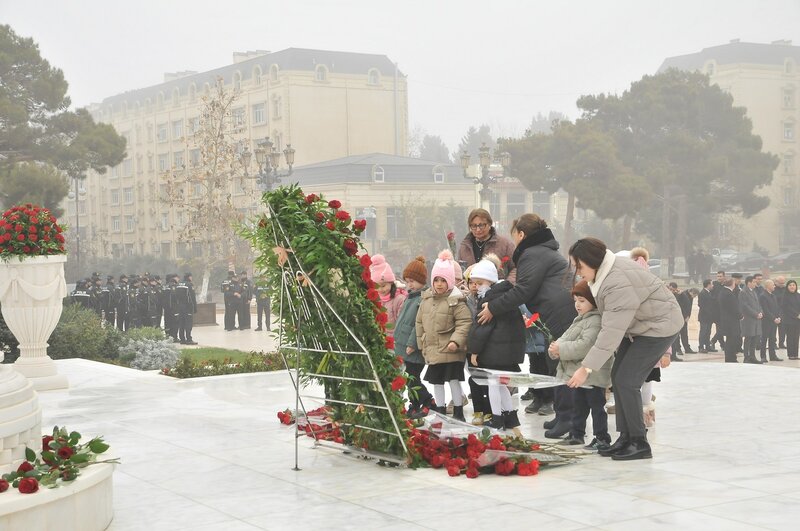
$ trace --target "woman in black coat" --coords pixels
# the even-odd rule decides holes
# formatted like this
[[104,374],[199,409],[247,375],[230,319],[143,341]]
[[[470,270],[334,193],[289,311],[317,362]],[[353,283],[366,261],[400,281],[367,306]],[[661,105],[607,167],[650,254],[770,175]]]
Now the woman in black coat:
[[800,342],[800,293],[798,293],[797,284],[796,280],[789,280],[786,285],[786,291],[783,297],[781,307],[782,314],[781,321],[785,331],[786,339],[787,357],[794,360],[798,360],[798,346]]

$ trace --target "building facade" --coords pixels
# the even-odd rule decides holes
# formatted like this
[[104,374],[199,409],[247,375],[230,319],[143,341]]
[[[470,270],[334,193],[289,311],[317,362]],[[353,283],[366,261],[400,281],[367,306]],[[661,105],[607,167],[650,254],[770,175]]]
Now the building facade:
[[797,167],[798,149],[798,121],[797,92],[800,85],[800,47],[791,45],[791,41],[776,41],[770,44],[744,43],[734,40],[727,44],[704,49],[700,52],[666,59],[659,70],[675,68],[706,73],[712,82],[733,96],[734,105],[745,107],[753,125],[753,132],[763,140],[763,150],[780,156],[780,164],[774,173],[771,185],[756,192],[770,198],[770,206],[751,218],[745,219],[735,215],[724,215],[719,218],[717,239],[719,246],[750,252],[755,244],[773,253],[799,248],[796,234],[800,229],[800,218],[797,214],[800,197],[800,180]]
[[[138,254],[152,254],[172,258],[188,258],[199,254],[190,243],[178,241],[183,222],[181,209],[164,206],[162,186],[164,175],[190,165],[196,153],[189,140],[198,127],[204,98],[210,96],[219,82],[238,95],[231,109],[231,120],[239,143],[253,151],[259,141],[268,136],[279,151],[290,144],[296,149],[295,164],[300,165],[366,153],[381,152],[402,156],[406,154],[408,123],[406,78],[386,56],[292,48],[273,53],[262,51],[234,54],[234,64],[206,72],[181,72],[165,75],[164,83],[106,98],[103,102],[89,107],[96,121],[110,124],[127,139],[127,158],[104,175],[90,172],[66,205],[69,224],[81,234],[81,252],[107,258]],[[244,215],[256,208],[260,192],[252,179],[231,179],[231,195],[236,206]]]

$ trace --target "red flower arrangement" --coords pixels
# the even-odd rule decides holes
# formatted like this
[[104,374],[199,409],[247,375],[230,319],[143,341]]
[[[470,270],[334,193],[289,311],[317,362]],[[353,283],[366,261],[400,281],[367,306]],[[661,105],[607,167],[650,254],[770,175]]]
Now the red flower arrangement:
[[403,376],[398,376],[391,382],[391,387],[393,391],[399,391],[403,389],[406,385],[407,381]]
[[65,239],[62,233],[62,228],[52,214],[49,209],[28,203],[29,204],[15,206],[5,211],[0,218],[0,258],[7,260],[15,255],[20,257],[62,254],[66,252],[64,243]]

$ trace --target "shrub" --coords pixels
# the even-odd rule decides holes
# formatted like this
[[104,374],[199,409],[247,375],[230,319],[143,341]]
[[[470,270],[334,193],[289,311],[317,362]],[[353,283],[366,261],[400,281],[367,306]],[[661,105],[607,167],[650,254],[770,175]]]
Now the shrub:
[[120,352],[120,357],[124,360],[128,359],[132,356],[130,367],[141,370],[155,370],[169,368],[173,367],[180,358],[180,351],[172,342],[164,339],[159,340],[147,339],[142,339],[138,340],[129,340]]
[[228,358],[195,361],[184,355],[175,365],[173,369],[162,370],[163,374],[180,378],[189,378],[255,372],[266,372],[286,369],[280,355],[274,353],[266,354],[259,352],[252,352],[242,361],[237,363]]
[[53,359],[80,358],[98,360],[104,358],[110,358],[117,353],[106,352],[108,338],[111,327],[104,329],[99,316],[93,311],[74,304],[64,306],[59,322],[49,340],[48,355]]
[[147,340],[152,340],[157,341],[166,339],[166,335],[162,329],[154,327],[142,327],[138,328],[133,328],[125,332],[125,334],[130,341]]

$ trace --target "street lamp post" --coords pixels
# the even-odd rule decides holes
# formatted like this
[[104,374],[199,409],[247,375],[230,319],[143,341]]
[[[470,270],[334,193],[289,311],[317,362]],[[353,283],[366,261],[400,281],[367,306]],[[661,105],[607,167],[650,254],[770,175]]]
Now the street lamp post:
[[[479,161],[481,172],[480,177],[474,177],[473,181],[476,185],[480,185],[479,191],[481,207],[491,199],[491,193],[490,185],[496,182],[496,178],[488,173],[493,161],[500,164],[505,169],[510,165],[510,154],[504,151],[499,153],[495,152],[493,157],[490,149],[484,141],[479,149]],[[465,149],[460,158],[465,179],[467,176],[467,171],[470,165],[470,155]]]
[[[270,139],[267,137],[257,143],[258,147],[254,150],[257,166],[258,164],[258,173],[254,178],[262,190],[268,191],[272,189],[273,185],[281,182],[281,177],[285,177],[292,174],[295,155],[295,150],[289,143],[283,151],[284,158],[288,168],[288,172],[282,173],[279,172],[281,153]],[[247,147],[240,156],[243,166],[247,169],[252,158],[252,154]]]
[[84,196],[87,190],[79,188],[79,176],[76,175],[72,177],[73,183],[73,190],[68,193],[68,199],[75,199],[75,215],[76,255],[76,279],[81,277],[81,260],[80,239],[79,196]]

